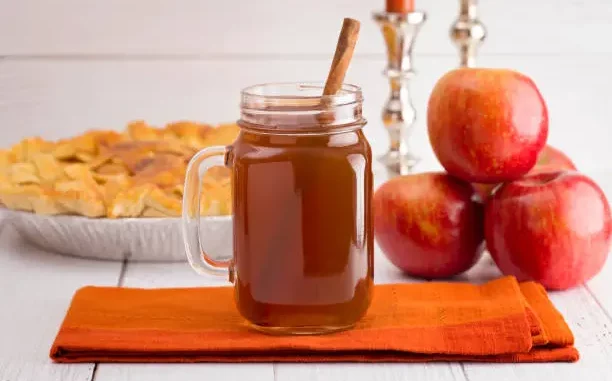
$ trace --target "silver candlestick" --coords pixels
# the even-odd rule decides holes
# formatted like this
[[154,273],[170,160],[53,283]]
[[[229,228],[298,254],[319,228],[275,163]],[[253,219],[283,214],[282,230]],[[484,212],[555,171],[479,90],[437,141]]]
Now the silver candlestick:
[[465,67],[471,67],[475,66],[475,61],[477,50],[486,38],[486,29],[478,18],[477,11],[477,0],[460,0],[460,9],[459,16],[452,25],[450,31],[450,35],[451,39],[459,49],[460,59],[460,66]]
[[415,74],[412,62],[412,49],[417,35],[426,18],[426,14],[422,12],[399,13],[377,12],[372,16],[381,29],[387,49],[387,66],[383,74],[388,78],[390,87],[390,94],[382,112],[383,123],[389,135],[390,143],[388,152],[379,159],[393,174],[406,174],[419,162],[419,157],[410,150],[408,139],[412,131],[416,118],[416,111],[412,103],[409,87],[409,81]]

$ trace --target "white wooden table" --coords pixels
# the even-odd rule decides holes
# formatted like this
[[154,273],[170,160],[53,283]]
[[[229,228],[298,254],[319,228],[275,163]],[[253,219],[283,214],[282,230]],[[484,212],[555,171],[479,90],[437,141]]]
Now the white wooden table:
[[[139,0],[0,0],[0,146],[5,147],[31,134],[54,138],[75,134],[89,128],[122,128],[128,120],[142,118],[155,124],[186,118],[219,123],[237,119],[239,89],[252,84],[273,81],[323,80],[328,69],[342,17],[353,17],[362,21],[362,33],[346,81],[362,85],[365,94],[364,113],[370,122],[365,131],[377,155],[385,151],[387,139],[378,117],[388,89],[380,73],[385,65],[382,37],[369,17],[384,6],[384,1],[270,0],[265,1]],[[56,365],[48,359],[49,349],[74,291],[85,284],[136,287],[224,285],[223,280],[199,277],[185,264],[123,263],[84,260],[46,253],[23,242],[11,227],[0,221],[0,381],[179,380],[471,380],[612,380],[612,259],[602,273],[585,286],[550,296],[573,330],[582,359],[576,364],[304,364],[257,364],[125,365],[102,364]],[[478,59],[479,66],[512,67],[533,77],[548,103],[551,121],[549,143],[567,152],[581,170],[592,175],[612,199],[611,121],[612,47],[607,38],[612,34],[612,2],[608,0],[481,0],[480,13],[489,33]],[[457,13],[457,0],[417,0],[417,7],[428,12],[429,17],[417,41],[415,61],[417,75],[411,84],[418,121],[412,143],[424,159],[418,170],[439,169],[427,141],[423,117],[428,96],[438,77],[457,64],[457,55],[448,38],[448,28]],[[375,276],[377,283],[415,281],[401,274],[377,252]],[[484,279],[500,275],[486,258],[459,280]]]
[[[612,258],[601,273],[585,286],[551,295],[552,301],[565,317],[575,335],[581,358],[578,363],[528,364],[472,364],[450,363],[428,364],[78,364],[74,365],[54,364],[48,358],[49,349],[75,290],[84,285],[104,285],[147,288],[218,285],[226,285],[224,279],[197,276],[186,263],[153,263],[107,262],[66,257],[44,251],[25,243],[11,226],[2,223],[0,230],[0,380],[69,381],[163,380],[167,379],[196,380],[369,380],[453,380],[488,381],[493,376],[498,380],[540,381],[545,378],[557,380],[575,380],[588,374],[589,380],[608,380],[612,378],[612,292]],[[375,283],[381,283],[418,281],[404,275],[394,267],[377,250],[375,264]],[[499,272],[487,256],[472,269],[457,277],[457,281],[480,281],[498,276]],[[612,177],[605,175],[592,175],[606,190],[608,195],[612,194]]]

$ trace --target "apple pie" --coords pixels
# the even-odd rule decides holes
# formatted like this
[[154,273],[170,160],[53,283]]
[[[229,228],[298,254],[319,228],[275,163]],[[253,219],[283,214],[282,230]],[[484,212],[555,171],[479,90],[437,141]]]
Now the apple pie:
[[[94,130],[72,138],[51,142],[38,137],[25,139],[9,149],[0,150],[0,201],[6,208],[48,215],[79,215],[94,218],[157,217],[175,217],[180,216],[186,166],[193,155],[203,148],[215,145],[230,145],[237,136],[239,129],[234,123],[215,126],[187,121],[174,122],[161,128],[153,127],[142,121],[133,121],[122,132]],[[214,167],[203,177],[201,203],[201,214],[207,216],[231,214],[231,172],[226,167]]]

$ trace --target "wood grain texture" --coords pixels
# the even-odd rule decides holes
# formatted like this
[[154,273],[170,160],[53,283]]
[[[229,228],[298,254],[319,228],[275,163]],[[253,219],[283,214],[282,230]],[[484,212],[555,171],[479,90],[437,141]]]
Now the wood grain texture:
[[48,356],[49,350],[66,312],[73,294],[80,287],[88,284],[105,285],[117,285],[121,262],[101,262],[78,259],[45,252],[24,242],[12,227],[7,226],[0,235],[0,380],[23,381],[86,381],[91,379],[95,364],[58,365],[52,363]]
[[[566,318],[576,336],[576,343],[582,355],[581,361],[574,364],[384,364],[277,364],[193,364],[189,365],[177,364],[99,364],[95,376],[95,380],[163,380],[179,377],[186,380],[217,379],[243,380],[247,378],[255,380],[422,380],[489,380],[493,374],[498,380],[540,380],[552,377],[557,380],[574,380],[586,375],[593,380],[609,379],[612,369],[609,359],[612,354],[612,334],[609,328],[612,323],[600,306],[605,305],[611,262],[589,285],[595,295],[600,291],[604,301],[599,301],[584,287],[552,294],[552,300]],[[9,226],[0,237],[0,293],[3,306],[12,314],[0,314],[0,334],[3,339],[0,345],[0,380],[90,380],[94,364],[64,365],[51,364],[47,357],[48,349],[74,290],[84,284],[112,285],[117,282],[120,263],[89,261],[45,253],[22,242]],[[121,284],[132,287],[177,287],[227,285],[226,279],[197,276],[186,263],[156,264],[133,263],[127,265]],[[388,262],[376,247],[375,283],[421,281],[406,276]],[[500,275],[489,258],[485,256],[477,266],[455,280],[482,282]],[[604,172],[590,174],[610,194],[609,178]],[[377,175],[382,182],[384,175]]]
[[[98,364],[95,381],[145,380],[149,381],[164,380],[177,380],[188,381],[215,380],[242,381],[246,380],[261,381],[270,381],[274,380],[273,364]],[[188,263],[128,263],[122,282],[123,287],[135,287],[150,288],[173,287],[220,286],[229,284],[227,280],[221,277],[207,277],[197,275],[191,268]]]
[[[121,55],[237,55],[280,56],[313,55],[327,57],[333,51],[337,26],[345,16],[360,20],[364,26],[356,55],[384,54],[383,37],[371,17],[373,11],[383,11],[384,1],[365,1],[337,0],[332,3],[322,0],[301,1],[297,0],[240,1],[162,0],[59,0],[51,1],[29,0],[0,0],[0,55],[78,55],[82,54]],[[607,0],[518,0],[512,1],[491,0],[480,2],[480,15],[488,31],[487,40],[482,48],[482,54],[528,54],[539,55],[612,53],[612,45],[600,40],[611,33],[612,3]],[[448,36],[450,25],[458,15],[458,0],[429,0],[416,2],[416,9],[427,11],[428,17],[414,49],[419,54],[443,54],[457,56]]]
[[[383,153],[388,140],[379,117],[388,89],[381,73],[385,65],[383,38],[370,13],[383,8],[385,2],[310,0],[284,0],[221,2],[194,0],[54,0],[0,0],[0,146],[4,147],[26,136],[65,137],[90,128],[122,128],[127,121],[140,118],[159,124],[178,119],[197,119],[210,122],[232,121],[238,117],[239,90],[249,84],[274,81],[321,80],[327,72],[339,21],[346,16],[362,21],[359,42],[346,80],[364,87],[364,113],[369,122],[365,131],[376,155]],[[611,198],[612,186],[610,155],[612,105],[610,101],[612,45],[601,41],[612,34],[612,2],[608,0],[482,0],[479,12],[489,34],[477,61],[477,65],[515,68],[533,77],[548,102],[551,120],[549,143],[565,151],[582,171],[599,171],[594,177]],[[551,296],[572,327],[582,358],[577,364],[372,364],[368,365],[294,364],[99,365],[94,380],[307,380],[522,380],[606,380],[612,378],[612,292],[612,263],[584,287]],[[95,364],[57,365],[47,360],[49,348],[74,291],[84,284],[113,285],[118,281],[121,263],[90,261],[49,254],[22,242],[10,227],[0,234],[0,381],[92,380]],[[429,93],[438,77],[458,63],[456,51],[448,37],[448,29],[458,12],[458,0],[428,0],[416,4],[429,15],[415,45],[416,76],[411,84],[418,119],[412,143],[423,159],[418,171],[440,168],[430,148],[423,118]],[[123,280],[125,286],[158,287],[228,284],[223,279],[198,277],[185,263],[175,264],[128,264]],[[377,283],[414,282],[394,267],[377,250],[375,278]],[[487,257],[477,267],[456,279],[480,282],[500,275]],[[375,164],[375,184],[380,184],[386,178],[383,169]]]
[[[426,380],[465,380],[459,364],[353,364],[349,366],[345,364],[191,364],[184,365],[180,364],[167,365],[161,364],[150,365],[142,364],[99,364],[96,374],[96,381],[115,380],[139,380],[144,379],[152,381],[168,379],[180,374],[181,379],[188,380],[215,379],[248,380],[364,380],[368,379],[385,380],[392,380],[400,374],[411,379]],[[230,285],[224,278],[199,276],[186,264],[162,264],[128,263],[123,282],[125,287],[181,287]],[[417,281],[404,275],[387,261],[381,254],[376,255],[375,283],[412,282]]]
[[[329,59],[311,60],[176,60],[132,61],[81,60],[0,61],[0,145],[7,146],[26,136],[37,135],[52,138],[68,136],[90,128],[122,128],[130,120],[141,118],[159,124],[178,119],[196,119],[214,123],[235,120],[239,117],[239,91],[250,84],[275,81],[322,81],[329,67]],[[612,78],[609,74],[612,58],[577,56],[561,60],[556,57],[486,57],[484,64],[494,67],[511,67],[528,74],[537,82],[548,104],[550,119],[549,143],[565,151],[576,163],[579,169],[594,170],[610,168],[608,157],[609,143],[612,139],[612,129],[608,128],[612,115],[612,105],[607,94],[612,86]],[[376,155],[382,154],[387,147],[388,138],[380,119],[381,110],[388,93],[388,86],[381,74],[385,62],[354,58],[345,82],[360,84],[364,94],[364,114],[369,122],[364,130]],[[429,144],[424,121],[427,100],[436,80],[454,65],[454,58],[424,58],[416,60],[417,75],[411,85],[417,116],[412,142],[413,147],[423,158],[423,164],[417,170],[439,168]]]
[[343,22],[342,26],[331,65],[322,95],[334,95],[343,85],[346,73],[349,66],[358,40],[360,27],[360,22],[350,18],[345,18]]
[[[591,295],[582,287],[567,292],[552,294],[553,301],[566,318],[576,336],[577,345],[583,357],[577,364],[461,364],[457,363],[421,364],[273,364],[275,380],[387,380],[404,379],[447,380],[464,380],[477,381],[490,379],[492,372],[501,380],[540,380],[549,374],[559,380],[573,380],[592,369],[599,369],[599,373],[593,376],[595,380],[604,379],[612,373],[612,367],[607,360],[612,353],[612,340],[608,328],[610,321]],[[98,370],[96,380],[166,379],[179,372],[189,379],[200,377],[204,374],[230,377],[234,374],[241,374],[245,366],[220,365],[208,370],[209,364],[187,365],[124,365],[100,364]],[[125,278],[125,286],[146,287],[190,286],[199,285],[228,285],[224,279],[197,276],[186,264],[143,264],[129,263]],[[375,283],[408,282],[422,281],[404,275],[387,261],[377,247]],[[499,272],[492,263],[490,257],[485,256],[478,265],[465,274],[455,279],[459,281],[483,282],[499,276]],[[268,378],[270,369],[257,369],[252,377]]]
[[[587,284],[586,288],[595,299],[601,308],[603,309],[610,321],[612,321],[612,294],[611,290],[612,278],[612,258],[609,254],[606,264],[599,274],[598,274]],[[605,193],[609,202],[612,202],[612,176],[609,172],[604,175],[594,175],[592,176]],[[612,341],[612,324],[605,322],[601,328],[603,338],[606,339],[610,338]]]
[[[610,329],[612,321],[600,307],[598,301],[584,286],[562,292],[553,292],[549,294],[553,303],[562,314],[574,333],[576,346],[580,352],[581,358],[577,363],[569,364],[499,364],[494,367],[495,380],[508,380],[539,381],[543,379],[560,380],[576,380],[588,375],[589,379],[600,380],[608,380],[612,374],[612,364],[608,361],[612,354],[612,334]],[[456,279],[463,281],[480,282],[496,278],[501,274],[487,254],[476,266]],[[469,381],[485,381],[491,379],[492,371],[491,367],[484,364],[462,364]],[[592,176],[596,179],[606,176],[600,174]],[[612,268],[612,262],[608,262],[606,268]],[[605,283],[610,284],[609,276]],[[595,374],[594,369],[599,370]]]
[[344,364],[298,364],[292,365],[278,364],[276,375],[276,381],[317,381],[321,380],[348,381],[374,380],[379,381],[413,380],[426,381],[462,381],[467,380],[461,370],[460,366],[456,364],[436,363],[438,364],[352,364],[348,366]]
[[[599,307],[597,303],[584,287],[551,295],[552,301],[563,315],[574,333],[576,341],[576,346],[580,352],[581,358],[576,364],[524,364],[520,365],[502,364],[495,367],[495,380],[528,380],[539,381],[543,379],[560,380],[577,380],[587,376],[589,380],[609,380],[612,374],[612,365],[609,360],[612,355],[612,344],[609,319]],[[470,381],[483,381],[491,379],[491,370],[481,364],[465,364],[464,368]]]
[[[275,381],[322,381],[326,380],[341,381],[374,380],[379,381],[402,380],[416,380],[439,381],[444,380],[467,381],[461,365],[456,363],[416,364],[383,364],[275,364]],[[411,283],[423,281],[405,275],[396,267],[391,264],[376,245],[375,250],[375,284],[400,283]]]
[[214,380],[225,381],[274,381],[273,364],[99,364],[94,381],[148,381],[169,380],[192,381]]

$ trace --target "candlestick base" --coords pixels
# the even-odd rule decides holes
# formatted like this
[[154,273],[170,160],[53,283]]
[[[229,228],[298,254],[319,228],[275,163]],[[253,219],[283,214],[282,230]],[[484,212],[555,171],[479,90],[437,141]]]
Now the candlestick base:
[[418,155],[411,151],[408,140],[416,120],[416,111],[413,105],[409,87],[409,81],[415,74],[412,63],[412,49],[417,35],[421,26],[426,20],[426,15],[422,12],[396,13],[383,12],[377,12],[372,16],[381,29],[387,49],[387,66],[384,71],[384,75],[389,81],[390,93],[382,111],[382,121],[389,135],[389,150],[379,158],[380,162],[385,165],[391,174],[401,175],[409,173],[420,161]]
[[395,151],[388,151],[388,152],[378,157],[379,162],[383,164],[388,170],[391,175],[405,175],[411,173],[414,167],[419,163],[421,159],[417,156],[411,153],[400,154],[399,152]]

